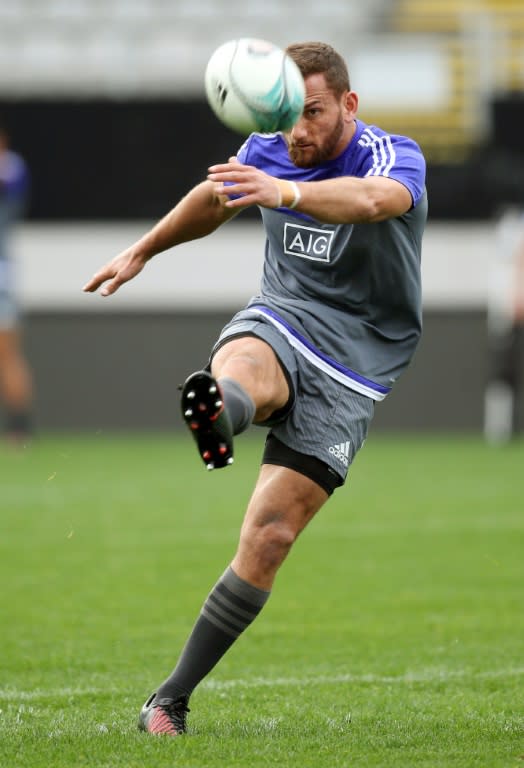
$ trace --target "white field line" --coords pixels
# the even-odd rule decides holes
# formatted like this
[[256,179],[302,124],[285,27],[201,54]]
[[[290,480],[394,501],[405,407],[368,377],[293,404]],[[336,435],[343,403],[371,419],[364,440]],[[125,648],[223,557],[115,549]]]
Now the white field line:
[[[396,676],[383,676],[371,674],[355,675],[349,674],[333,676],[315,676],[300,678],[286,677],[237,679],[221,681],[212,679],[203,682],[200,687],[218,691],[239,688],[247,689],[261,687],[308,687],[318,685],[336,685],[348,683],[374,685],[407,685],[419,683],[431,684],[459,680],[487,680],[520,677],[524,675],[524,667],[518,667],[480,672],[461,670],[429,669]],[[121,694],[121,690],[108,688],[104,686],[79,688],[68,687],[45,690],[24,691],[13,688],[0,689],[0,701],[32,701],[48,698],[74,698],[112,694],[116,695]]]

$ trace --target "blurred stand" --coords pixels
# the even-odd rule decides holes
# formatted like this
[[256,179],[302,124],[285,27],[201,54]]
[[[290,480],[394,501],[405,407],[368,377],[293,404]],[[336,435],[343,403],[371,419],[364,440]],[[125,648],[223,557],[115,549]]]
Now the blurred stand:
[[487,441],[494,443],[505,443],[523,431],[523,380],[522,369],[524,357],[524,209],[512,207],[504,210],[499,220],[498,247],[493,256],[489,279],[487,316],[490,365],[485,395],[484,431]]
[[32,376],[22,348],[19,310],[15,294],[14,275],[14,267],[11,251],[11,234],[16,223],[22,216],[25,210],[29,192],[29,175],[26,164],[20,155],[10,149],[7,129],[0,123],[0,395],[6,414],[5,430],[9,440],[15,443],[24,442],[31,433]]

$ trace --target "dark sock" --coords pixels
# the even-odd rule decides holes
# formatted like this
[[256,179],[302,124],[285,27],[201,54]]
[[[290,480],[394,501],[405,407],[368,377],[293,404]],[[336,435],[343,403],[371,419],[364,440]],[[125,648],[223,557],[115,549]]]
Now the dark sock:
[[270,595],[269,591],[262,590],[241,579],[228,567],[207,598],[174,670],[157,691],[158,698],[188,698],[196,686],[213,668],[239,636],[257,616]]
[[219,378],[219,383],[223,396],[226,410],[229,416],[232,426],[234,435],[238,434],[246,430],[252,422],[255,414],[256,408],[254,403],[250,396],[238,382],[228,377]]

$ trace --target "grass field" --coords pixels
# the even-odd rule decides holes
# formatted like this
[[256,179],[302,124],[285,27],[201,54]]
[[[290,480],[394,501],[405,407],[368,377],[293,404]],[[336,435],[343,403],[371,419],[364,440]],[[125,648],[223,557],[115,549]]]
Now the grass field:
[[475,438],[423,438],[371,436],[355,463],[349,484],[337,493],[302,536],[280,574],[265,611],[193,695],[188,735],[172,740],[137,733],[136,715],[146,697],[171,669],[207,593],[233,554],[242,513],[255,478],[263,434],[255,432],[238,440],[235,467],[206,474],[187,436],[44,436],[27,452],[0,451],[0,767],[13,768],[220,766],[261,766],[421,768],[516,768],[524,765],[524,442],[496,449]]

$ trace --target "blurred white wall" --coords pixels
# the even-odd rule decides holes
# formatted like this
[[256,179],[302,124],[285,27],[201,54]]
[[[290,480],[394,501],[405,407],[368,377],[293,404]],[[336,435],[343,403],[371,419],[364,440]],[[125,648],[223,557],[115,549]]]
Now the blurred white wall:
[[[138,222],[134,224],[23,224],[16,233],[14,247],[17,267],[20,299],[25,309],[91,311],[203,309],[210,310],[240,306],[257,291],[263,258],[263,234],[261,225],[233,221],[207,238],[189,243],[157,256],[134,281],[125,286],[113,297],[105,298],[83,294],[80,288],[94,272],[145,232],[153,222]],[[423,250],[424,306],[434,308],[484,308],[487,302],[491,264],[495,250],[499,247],[497,230],[494,224],[464,224],[430,223],[425,236]]]

